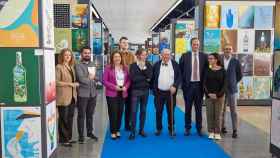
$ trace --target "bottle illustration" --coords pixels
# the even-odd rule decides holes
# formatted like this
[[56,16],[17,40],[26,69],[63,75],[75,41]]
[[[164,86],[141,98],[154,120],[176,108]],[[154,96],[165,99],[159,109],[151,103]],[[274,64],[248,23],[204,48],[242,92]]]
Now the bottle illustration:
[[261,33],[260,44],[260,49],[263,51],[266,47],[266,40],[264,32]]
[[239,93],[240,97],[238,98],[243,99],[245,98],[245,97],[244,93],[245,89],[243,81],[241,80],[239,87]]
[[247,54],[248,50],[249,44],[248,32],[246,32],[243,38],[243,52],[245,53],[246,52]]
[[22,64],[22,53],[20,52],[16,52],[16,64],[14,68],[13,69],[13,73],[14,91],[14,101],[17,102],[27,102],[27,94],[26,77],[26,70]]
[[247,88],[247,93],[248,99],[251,99],[253,95],[253,91],[252,86],[248,85]]
[[233,26],[233,16],[232,11],[233,10],[229,9],[226,15],[226,20],[227,26],[228,28],[232,28]]

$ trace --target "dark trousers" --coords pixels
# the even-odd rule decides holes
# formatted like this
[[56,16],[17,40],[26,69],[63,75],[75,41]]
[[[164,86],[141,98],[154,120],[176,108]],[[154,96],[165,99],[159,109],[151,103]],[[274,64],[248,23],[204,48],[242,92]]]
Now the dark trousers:
[[75,105],[73,101],[70,105],[66,106],[58,106],[58,111],[59,115],[58,122],[59,142],[62,143],[68,142],[68,141],[72,139],[72,136],[73,120],[75,108]]
[[131,131],[134,132],[136,131],[136,119],[138,111],[138,108],[140,104],[140,126],[139,131],[143,131],[144,129],[145,122],[146,118],[146,110],[148,98],[148,93],[146,93],[146,94],[138,96],[133,96],[132,94],[131,101]]
[[82,97],[78,97],[78,116],[77,120],[78,130],[79,137],[84,137],[84,123],[86,118],[86,124],[87,134],[91,134],[93,131],[93,116],[95,111],[96,103],[96,97],[92,97],[86,98]]
[[110,125],[110,129],[111,133],[115,133],[120,131],[121,124],[123,111],[124,107],[124,100],[121,95],[116,96],[118,97],[106,97],[108,108],[109,119]]
[[200,82],[191,82],[190,85],[189,89],[185,90],[183,92],[185,104],[185,128],[186,130],[190,130],[191,129],[192,117],[192,106],[194,103],[195,108],[196,124],[196,128],[199,132],[201,130],[202,126],[202,108],[203,92],[202,87]]
[[130,115],[131,109],[131,89],[128,89],[128,95],[126,99],[125,100],[125,117],[124,115],[125,123],[125,128],[126,130],[130,130],[130,126],[131,124],[130,120],[131,114]]
[[[172,127],[174,131],[174,127],[175,121],[174,112],[176,104],[176,94],[172,95],[172,99],[170,91],[163,91],[157,90],[156,93],[155,98],[156,114],[156,126],[157,130],[161,131],[163,126],[162,123],[162,119],[164,107],[164,105],[166,105],[168,118],[168,130],[171,131]],[[173,101],[173,106],[172,104],[173,110],[171,107],[171,98]]]

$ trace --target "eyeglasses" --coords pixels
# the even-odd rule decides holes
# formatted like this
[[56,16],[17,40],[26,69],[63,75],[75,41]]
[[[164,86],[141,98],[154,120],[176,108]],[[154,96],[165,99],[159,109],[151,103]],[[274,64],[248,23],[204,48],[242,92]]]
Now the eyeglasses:
[[232,48],[225,48],[225,50],[232,50]]

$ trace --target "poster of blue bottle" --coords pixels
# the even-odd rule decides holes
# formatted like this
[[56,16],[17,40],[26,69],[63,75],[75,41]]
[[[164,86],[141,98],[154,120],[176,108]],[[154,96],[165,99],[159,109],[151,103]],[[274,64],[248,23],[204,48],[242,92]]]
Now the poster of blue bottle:
[[222,6],[221,11],[221,28],[224,29],[237,29],[238,25],[238,9],[237,7],[229,6]]
[[273,6],[255,6],[254,23],[254,27],[257,29],[271,29],[273,24]]
[[7,158],[42,158],[41,139],[41,111],[40,107],[2,107],[1,110],[1,125],[2,133],[1,131],[2,151],[2,156],[0,157]]
[[97,55],[103,54],[102,53],[102,23],[98,22],[95,22],[93,25],[93,41],[92,45],[93,43],[92,49],[93,47],[93,53]]
[[211,30],[207,30],[207,28],[204,32],[204,52],[209,53],[218,52],[216,53],[220,52],[221,44],[221,31],[219,29]]
[[252,6],[239,6],[238,11],[239,18],[238,21],[239,28],[253,28],[254,26],[254,7]]

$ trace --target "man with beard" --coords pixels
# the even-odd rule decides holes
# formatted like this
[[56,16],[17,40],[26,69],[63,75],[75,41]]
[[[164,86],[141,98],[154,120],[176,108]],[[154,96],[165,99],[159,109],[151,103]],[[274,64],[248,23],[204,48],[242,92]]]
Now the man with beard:
[[79,139],[79,143],[84,143],[84,126],[85,118],[86,116],[86,121],[87,137],[88,137],[97,141],[98,139],[93,133],[93,115],[95,110],[96,104],[96,98],[97,94],[96,89],[96,83],[97,79],[95,73],[96,75],[96,68],[95,64],[91,61],[91,48],[89,47],[85,47],[81,49],[81,62],[75,66],[76,76],[78,83],[79,81],[78,96],[78,105],[77,103],[78,111],[78,116],[77,120],[78,128]]

